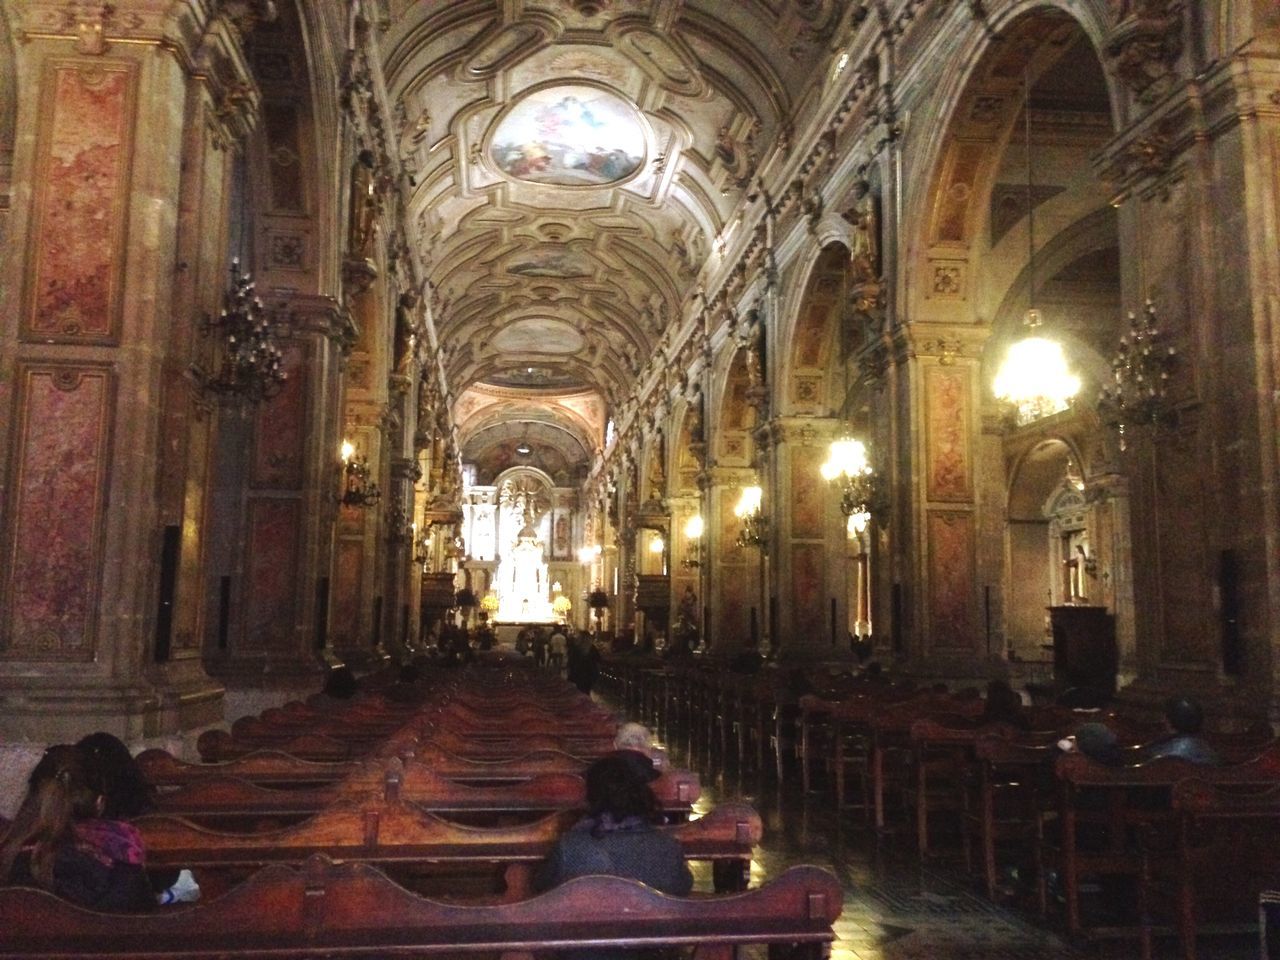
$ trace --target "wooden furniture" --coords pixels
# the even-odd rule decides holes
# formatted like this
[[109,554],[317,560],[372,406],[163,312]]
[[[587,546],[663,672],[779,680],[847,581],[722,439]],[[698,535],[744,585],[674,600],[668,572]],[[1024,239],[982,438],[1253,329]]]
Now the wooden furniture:
[[777,944],[792,948],[798,960],[820,960],[834,936],[832,926],[842,910],[841,888],[834,875],[813,866],[794,867],[759,889],[729,896],[672,898],[634,881],[599,876],[576,879],[532,899],[495,905],[460,905],[416,897],[365,863],[337,863],[318,855],[299,867],[269,866],[220,899],[128,917],[90,912],[32,888],[0,889],[0,956],[33,960],[193,960],[216,957],[225,960],[275,960],[322,956],[332,958],[379,956],[412,957],[604,948],[613,949],[694,946],[702,957],[728,960],[742,944]]
[[1114,692],[1118,665],[1115,626],[1115,618],[1104,607],[1077,605],[1048,607],[1053,640],[1054,680],[1062,688],[1079,687]]

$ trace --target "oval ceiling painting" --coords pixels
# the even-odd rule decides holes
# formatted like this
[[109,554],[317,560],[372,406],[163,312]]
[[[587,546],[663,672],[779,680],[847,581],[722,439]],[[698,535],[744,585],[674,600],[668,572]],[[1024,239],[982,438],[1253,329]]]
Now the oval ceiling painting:
[[584,341],[580,333],[569,323],[550,318],[532,318],[517,321],[506,326],[493,337],[492,344],[498,350],[511,353],[572,354],[583,348]]
[[490,155],[499,170],[511,178],[535,183],[568,186],[600,186],[614,183],[632,176],[643,164],[646,151],[644,129],[637,110],[617,95],[587,85],[560,85],[532,92],[517,103],[499,122],[491,140]]

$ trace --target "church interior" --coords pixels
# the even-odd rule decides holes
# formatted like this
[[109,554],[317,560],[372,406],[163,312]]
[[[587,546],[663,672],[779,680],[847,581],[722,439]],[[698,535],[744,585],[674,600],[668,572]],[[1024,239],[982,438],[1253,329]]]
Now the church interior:
[[[1280,718],[1280,4],[1255,0],[0,0],[0,826],[14,818],[45,748],[105,730],[141,756],[164,801],[202,759],[232,763],[262,748],[301,764],[388,763],[386,804],[463,756],[496,764],[515,743],[588,757],[609,724],[635,720],[653,729],[668,764],[699,784],[678,800],[705,822],[747,803],[754,852],[693,864],[702,892],[781,886],[792,864],[816,864],[838,875],[844,918],[788,940],[797,955],[865,960],[1256,956],[1259,889],[1280,888],[1280,748],[1270,744]],[[1158,741],[1179,697],[1201,713],[1212,773],[1087,758],[1081,724],[1105,726],[1117,751]],[[1241,877],[1265,847],[1260,885],[1249,885],[1245,939],[1214,939],[1208,868]],[[1103,864],[1087,827],[1099,797],[1129,812]],[[159,863],[196,864],[175,828],[141,829]],[[552,632],[568,636],[568,671],[599,673],[591,701],[563,681]],[[152,956],[107,925],[102,957]],[[360,944],[419,955],[366,930]],[[358,678],[360,693],[333,692],[335,673]],[[1002,820],[1006,791],[1031,810]],[[39,932],[15,954],[43,956]],[[217,913],[216,878],[198,908]],[[220,956],[257,957],[247,939]],[[1280,924],[1261,947],[1280,958]]]

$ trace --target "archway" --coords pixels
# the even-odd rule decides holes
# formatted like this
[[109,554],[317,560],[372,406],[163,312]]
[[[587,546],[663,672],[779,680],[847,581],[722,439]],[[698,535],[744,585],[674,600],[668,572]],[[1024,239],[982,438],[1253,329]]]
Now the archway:
[[[1121,328],[1120,239],[1109,188],[1095,173],[1092,159],[1116,130],[1109,82],[1088,29],[1061,9],[1043,4],[999,24],[999,42],[988,42],[955,96],[928,191],[908,206],[920,213],[906,306],[917,323],[911,377],[918,385],[910,430],[921,439],[918,489],[909,519],[921,533],[913,570],[920,587],[911,599],[910,620],[920,625],[912,659],[960,672],[1011,650],[1022,658],[1039,657],[1050,588],[1012,574],[1035,538],[1039,571],[1047,571],[1043,511],[1053,492],[1008,468],[1045,441],[1065,436],[1094,463],[1077,465],[1090,475],[1102,472],[1113,442],[1091,410]],[[1060,342],[1082,384],[1075,407],[1049,418],[1013,425],[995,401],[992,384],[1009,344],[1025,335],[1022,319],[1033,306],[1044,320],[1038,334]],[[1035,507],[1012,513],[1009,504],[1028,493],[1013,484],[1031,484]],[[1050,458],[1042,468],[1062,482],[1065,460]],[[1035,532],[1014,533],[1026,522]],[[1108,565],[1128,561],[1113,555]]]

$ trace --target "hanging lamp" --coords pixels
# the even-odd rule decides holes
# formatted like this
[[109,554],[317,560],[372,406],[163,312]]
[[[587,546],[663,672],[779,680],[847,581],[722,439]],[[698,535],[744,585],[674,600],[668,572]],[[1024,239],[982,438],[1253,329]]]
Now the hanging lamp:
[[1067,409],[1080,388],[1080,380],[1070,370],[1061,344],[1037,334],[1043,318],[1036,306],[1035,242],[1034,217],[1035,206],[1031,144],[1031,77],[1029,64],[1023,73],[1026,98],[1024,110],[1024,140],[1026,164],[1026,195],[1028,226],[1028,308],[1024,317],[1027,334],[1010,346],[993,383],[994,395],[1013,406],[1019,426]]

